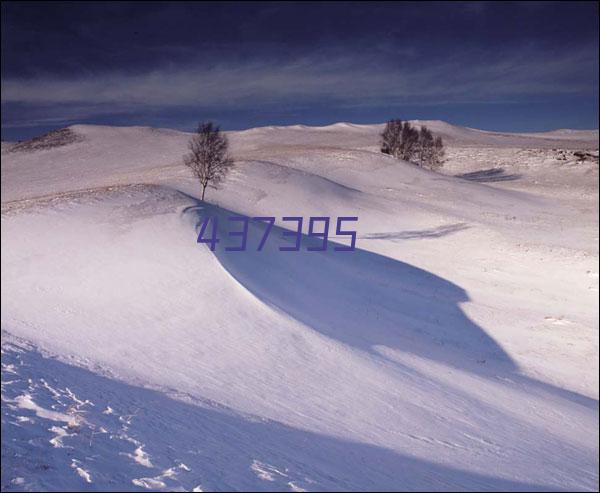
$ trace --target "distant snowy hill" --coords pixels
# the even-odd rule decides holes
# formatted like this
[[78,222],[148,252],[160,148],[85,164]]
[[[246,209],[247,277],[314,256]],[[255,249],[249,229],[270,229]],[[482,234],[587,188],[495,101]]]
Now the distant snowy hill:
[[[147,180],[152,182],[173,171],[175,167],[181,168],[181,157],[187,150],[188,133],[173,130],[144,127],[118,127],[87,125],[74,125],[63,130],[52,132],[45,137],[3,147],[2,184],[2,202],[60,192]],[[323,127],[312,127],[301,125],[282,127],[264,127],[229,133],[234,156],[241,159],[266,158],[280,152],[293,153],[332,151],[345,149],[353,152],[372,151],[379,155],[368,154],[369,159],[386,159],[378,153],[378,143],[382,125],[358,125],[346,123],[339,123]],[[456,126],[440,121],[417,121],[414,125],[426,125],[438,135],[443,136],[449,146],[528,148],[598,149],[598,131],[561,131],[537,134],[506,134],[476,130]]]
[[[307,490],[596,490],[598,485],[598,166],[594,160],[580,161],[572,152],[598,148],[598,131],[559,131],[541,134],[503,134],[421,121],[446,139],[448,162],[439,174],[379,153],[377,140],[382,126],[341,123],[324,127],[266,127],[228,133],[237,166],[219,190],[208,189],[206,204],[198,201],[199,187],[181,161],[191,134],[164,129],[75,125],[57,134],[2,148],[1,324],[2,328],[2,490]],[[333,252],[344,240],[332,236],[328,252],[279,252],[278,244],[288,226],[282,216],[358,216],[356,252]],[[278,217],[264,251],[227,252],[226,217],[233,214]],[[221,218],[220,245],[214,253],[196,241],[199,224],[206,214]],[[263,225],[251,224],[248,243],[254,247],[263,236]]]

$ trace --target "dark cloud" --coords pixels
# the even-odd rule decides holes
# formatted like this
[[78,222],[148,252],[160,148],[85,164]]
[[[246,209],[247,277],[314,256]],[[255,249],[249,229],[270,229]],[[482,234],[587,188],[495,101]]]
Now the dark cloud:
[[[259,122],[278,123],[299,114],[306,122],[326,123],[335,115],[368,115],[378,121],[410,106],[417,113],[405,116],[435,117],[442,105],[457,108],[452,120],[464,120],[466,105],[495,105],[510,105],[514,115],[515,104],[524,112],[541,101],[562,108],[566,101],[579,101],[573,112],[585,101],[596,111],[586,111],[580,125],[597,127],[598,59],[598,8],[596,3],[558,2],[508,3],[504,2],[428,3],[294,3],[78,2],[6,2],[2,4],[2,78],[3,134],[19,135],[19,129],[57,125],[73,121],[153,124],[163,113],[171,126],[187,125],[190,113],[209,114],[243,128]],[[567,123],[549,120],[547,115],[531,126],[533,131]],[[535,121],[529,114],[522,114],[523,121]],[[485,126],[494,128],[489,109],[490,119]]]

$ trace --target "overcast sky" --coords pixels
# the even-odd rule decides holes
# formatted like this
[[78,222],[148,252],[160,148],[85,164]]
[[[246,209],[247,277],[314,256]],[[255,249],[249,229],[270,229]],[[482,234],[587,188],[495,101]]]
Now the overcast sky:
[[273,124],[325,124],[341,121],[364,123],[381,122],[393,117],[439,119],[466,126],[493,130],[538,131],[559,128],[598,128],[598,2],[448,3],[208,3],[115,3],[2,2],[2,139],[22,139],[76,122],[159,126],[191,130],[199,120],[216,119],[226,130]]

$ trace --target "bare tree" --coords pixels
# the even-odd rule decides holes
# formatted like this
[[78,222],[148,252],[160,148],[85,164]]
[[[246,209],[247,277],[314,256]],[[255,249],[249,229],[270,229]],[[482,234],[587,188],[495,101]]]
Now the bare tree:
[[445,154],[445,150],[442,138],[440,135],[435,138],[434,144],[432,160],[432,164],[434,167],[438,167],[442,166]]
[[196,133],[189,142],[189,148],[191,152],[184,157],[184,164],[190,168],[201,183],[202,189],[202,195],[201,199],[204,200],[205,190],[209,184],[216,186],[223,180],[234,164],[228,153],[228,141],[225,135],[221,132],[220,127],[211,122],[199,123]]
[[400,158],[401,137],[402,131],[402,121],[399,119],[393,119],[387,122],[383,132],[381,135],[382,139],[381,152],[391,155],[396,158]]
[[418,151],[419,141],[419,133],[416,129],[411,126],[410,122],[405,121],[402,127],[401,138],[401,144],[400,159],[408,161],[412,161],[415,155]]
[[398,159],[410,161],[418,150],[419,134],[417,130],[413,128],[409,122],[398,119],[393,119],[388,121],[381,136],[382,140],[381,151],[384,153],[389,154]]
[[441,137],[434,137],[433,133],[424,125],[419,131],[407,121],[402,122],[399,118],[388,121],[381,135],[382,141],[381,148],[381,152],[389,154],[398,159],[415,162],[421,166],[435,168],[440,167],[443,161],[444,151],[443,142]]
[[427,127],[423,125],[419,133],[419,144],[418,161],[421,166],[431,165],[433,159],[434,149],[434,138],[432,133]]

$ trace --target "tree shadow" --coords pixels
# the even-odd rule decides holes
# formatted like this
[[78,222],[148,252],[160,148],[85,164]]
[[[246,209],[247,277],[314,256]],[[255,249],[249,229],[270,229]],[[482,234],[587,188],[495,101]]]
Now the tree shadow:
[[[243,252],[225,251],[226,246],[239,246],[239,237],[229,238],[228,217],[241,215],[187,196],[196,204],[183,209],[182,216],[191,216],[197,233],[205,217],[219,217],[218,236],[221,240],[214,252],[221,265],[241,284],[258,298],[326,336],[382,358],[381,348],[386,348],[412,354],[490,379],[496,379],[499,372],[509,377],[513,384],[548,392],[592,409],[598,410],[598,400],[521,375],[514,361],[492,337],[465,315],[459,304],[471,300],[463,288],[434,274],[401,261],[358,248],[353,251],[334,251],[343,244],[327,241],[327,251],[307,251],[307,247],[314,247],[323,242],[302,234],[300,251],[280,251],[278,246],[292,246],[296,239],[289,238],[291,231],[274,225],[262,251],[257,251],[257,247],[264,235],[266,224],[260,221],[249,221],[247,249]],[[240,223],[233,223],[238,230]]]
[[418,239],[437,238],[449,235],[470,228],[466,223],[456,223],[455,224],[445,225],[434,228],[419,230],[411,230],[396,232],[374,233],[360,236],[359,239],[379,240],[380,239],[394,241],[399,240]]
[[[302,488],[313,491],[429,491],[450,490],[545,491],[556,490],[556,486],[520,482],[445,466],[376,446],[294,428],[277,422],[241,415],[231,410],[177,396],[173,399],[164,393],[127,384],[43,356],[33,350],[20,348],[3,348],[2,362],[14,369],[3,393],[2,418],[2,491],[140,491],[144,489],[175,491],[298,491]],[[77,427],[38,414],[34,408],[23,408],[10,404],[26,393],[38,409],[52,409],[55,414],[70,413],[76,405],[81,419]],[[90,482],[85,481],[76,468],[86,472]],[[58,435],[60,446],[51,445]]]
[[461,174],[454,175],[456,177],[471,181],[483,183],[492,182],[513,181],[521,178],[521,174],[507,174],[504,168],[498,167]]

